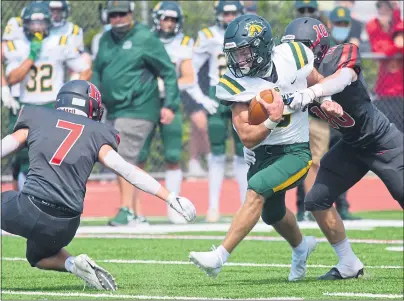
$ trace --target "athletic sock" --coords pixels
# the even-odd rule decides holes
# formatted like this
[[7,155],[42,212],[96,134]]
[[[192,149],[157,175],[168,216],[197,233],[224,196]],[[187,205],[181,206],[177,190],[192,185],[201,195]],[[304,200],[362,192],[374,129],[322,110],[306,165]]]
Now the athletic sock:
[[181,169],[177,169],[175,170],[166,170],[165,175],[165,180],[166,188],[171,192],[173,192],[178,196],[180,192],[183,175]]
[[225,155],[214,155],[210,154],[208,162],[209,171],[208,175],[209,187],[209,209],[219,209],[219,203],[222,184],[224,178],[225,164]]
[[75,257],[73,256],[71,256],[67,258],[64,265],[65,265],[65,269],[69,272],[72,272],[72,270],[74,263]]
[[303,236],[301,242],[297,247],[293,248],[293,252],[297,255],[299,256],[303,256],[307,251],[308,245],[307,247],[307,242],[305,236]]
[[241,204],[243,204],[245,200],[248,185],[247,178],[247,174],[249,167],[247,163],[245,161],[243,157],[235,156],[234,155],[233,163],[233,167],[234,175],[238,184],[240,196]]

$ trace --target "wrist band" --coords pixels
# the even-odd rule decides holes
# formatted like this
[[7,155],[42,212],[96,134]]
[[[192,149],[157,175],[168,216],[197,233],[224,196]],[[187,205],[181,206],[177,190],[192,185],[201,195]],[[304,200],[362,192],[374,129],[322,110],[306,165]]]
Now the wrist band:
[[271,130],[275,129],[278,124],[278,122],[275,122],[271,120],[269,118],[264,121],[264,125],[267,129]]

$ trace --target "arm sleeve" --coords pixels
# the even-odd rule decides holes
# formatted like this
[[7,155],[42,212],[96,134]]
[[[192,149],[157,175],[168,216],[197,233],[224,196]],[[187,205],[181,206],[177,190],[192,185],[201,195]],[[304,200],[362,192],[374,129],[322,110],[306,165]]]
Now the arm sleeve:
[[164,106],[174,111],[178,109],[180,101],[180,96],[179,89],[177,83],[177,78],[175,69],[164,46],[158,38],[151,34],[147,42],[144,46],[144,58],[146,63],[150,68],[153,73],[156,77],[160,77],[164,80],[165,96],[165,102]]

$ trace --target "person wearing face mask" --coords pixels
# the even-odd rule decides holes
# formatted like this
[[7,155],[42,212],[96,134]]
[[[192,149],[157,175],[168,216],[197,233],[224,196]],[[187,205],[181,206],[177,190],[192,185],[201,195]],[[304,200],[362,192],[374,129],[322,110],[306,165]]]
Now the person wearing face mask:
[[339,6],[334,8],[331,12],[329,17],[328,28],[330,29],[331,37],[331,46],[346,43],[352,43],[359,46],[360,42],[360,31],[354,30],[353,25],[351,14],[349,9],[345,7]]
[[[111,30],[106,31],[102,36],[99,43],[99,50],[94,62],[92,82],[100,88],[108,114],[107,119],[114,123],[114,127],[120,132],[121,140],[118,152],[124,159],[132,164],[137,164],[139,154],[147,138],[157,123],[167,124],[171,123],[179,106],[180,98],[175,68],[163,44],[156,35],[146,26],[134,20],[135,2],[131,1],[107,1],[107,22],[111,24]],[[107,223],[112,226],[137,224],[136,207],[133,188],[123,177],[118,177],[121,199],[121,206],[117,215]],[[165,102],[161,105],[157,79],[160,77],[164,83],[165,91]]]
[[375,92],[377,96],[374,102],[378,109],[383,112],[390,121],[395,124],[400,131],[404,132],[403,112],[404,108],[403,67],[403,49],[402,38],[400,43],[400,37],[403,31],[402,21],[400,17],[400,10],[396,1],[377,1],[376,5],[378,13],[376,18],[368,22],[366,26],[372,51],[389,57],[379,61],[379,67],[375,87]]

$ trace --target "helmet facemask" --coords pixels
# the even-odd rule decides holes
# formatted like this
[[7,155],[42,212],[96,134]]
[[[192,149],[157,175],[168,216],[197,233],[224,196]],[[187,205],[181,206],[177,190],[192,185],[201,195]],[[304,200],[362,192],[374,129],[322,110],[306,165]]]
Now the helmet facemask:
[[[164,13],[158,16],[158,26],[156,26],[156,30],[157,30],[160,37],[167,40],[173,38],[180,30],[180,24],[177,12],[173,11],[164,11]],[[175,21],[175,27],[171,30],[169,30],[165,28],[162,28],[165,26],[162,26],[161,22],[165,22],[168,19],[172,19],[170,20],[174,23]]]
[[68,17],[68,9],[63,5],[62,1],[51,1],[49,2],[49,6],[51,13],[51,18],[53,27],[60,27],[65,25]]

